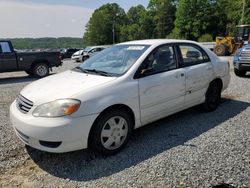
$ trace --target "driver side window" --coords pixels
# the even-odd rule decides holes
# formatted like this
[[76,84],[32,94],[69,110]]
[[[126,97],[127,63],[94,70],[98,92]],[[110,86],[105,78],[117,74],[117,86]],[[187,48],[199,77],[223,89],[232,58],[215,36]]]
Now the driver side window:
[[0,52],[3,53],[10,53],[11,51],[11,50],[10,46],[8,42],[0,42]]
[[150,75],[158,73],[167,71],[172,70],[177,68],[177,64],[176,62],[175,55],[174,51],[173,46],[165,45],[156,49],[145,59],[140,68],[140,73],[138,74],[145,75]]

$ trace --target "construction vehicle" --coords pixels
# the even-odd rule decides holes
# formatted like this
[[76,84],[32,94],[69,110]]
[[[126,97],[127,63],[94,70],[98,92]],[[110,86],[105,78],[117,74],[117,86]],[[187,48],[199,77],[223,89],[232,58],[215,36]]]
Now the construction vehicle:
[[213,50],[218,56],[222,56],[229,55],[233,54],[237,49],[241,48],[244,44],[248,44],[250,41],[250,25],[237,25],[236,28],[235,37],[228,37],[230,36],[222,37],[216,37],[216,44]]

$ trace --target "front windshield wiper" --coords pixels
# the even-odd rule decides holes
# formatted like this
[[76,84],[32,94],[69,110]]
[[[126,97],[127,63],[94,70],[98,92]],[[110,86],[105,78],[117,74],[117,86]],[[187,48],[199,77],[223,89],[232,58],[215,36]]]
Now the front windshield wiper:
[[81,68],[83,67],[77,66],[79,67],[74,68],[77,69],[85,73],[89,73],[89,71],[85,69]]
[[79,70],[84,73],[89,73],[87,74],[91,73],[98,74],[99,75],[111,77],[115,76],[115,74],[109,73],[107,72],[94,69],[85,69],[79,66],[74,68],[78,70]]
[[112,74],[107,72],[94,69],[83,69],[85,70],[89,72],[90,72],[104,76],[111,76],[111,77],[115,75]]

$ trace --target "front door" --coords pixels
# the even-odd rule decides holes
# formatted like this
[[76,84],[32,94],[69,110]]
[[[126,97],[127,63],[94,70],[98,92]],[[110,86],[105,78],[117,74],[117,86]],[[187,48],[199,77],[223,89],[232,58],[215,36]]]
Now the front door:
[[184,106],[185,82],[185,73],[184,69],[178,67],[175,55],[174,48],[168,45],[165,45],[158,48],[151,54],[146,59],[143,63],[140,71],[143,76],[139,79],[139,91],[140,99],[141,119],[142,125],[146,124],[166,116],[180,109]]
[[1,72],[14,70],[17,69],[17,64],[16,55],[8,41],[2,41],[4,42],[0,42],[0,70]]

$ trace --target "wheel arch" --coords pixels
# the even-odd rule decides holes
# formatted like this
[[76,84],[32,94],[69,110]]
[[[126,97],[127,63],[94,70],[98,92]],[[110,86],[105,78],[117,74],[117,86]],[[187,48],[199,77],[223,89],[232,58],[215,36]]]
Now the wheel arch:
[[[209,83],[209,87],[210,86],[215,83],[219,85],[221,92],[223,88],[223,82],[221,78],[218,77],[214,79]],[[207,91],[209,88],[208,86]]]
[[132,120],[133,126],[132,130],[133,128],[134,130],[135,124],[135,115],[133,111],[128,105],[122,104],[115,104],[113,105],[112,105],[104,109],[98,116],[95,120],[92,126],[91,127],[88,137],[88,147],[89,147],[91,136],[95,125],[98,121],[102,115],[109,111],[116,109],[121,109],[127,112],[130,116]]
[[31,69],[33,69],[35,65],[37,65],[39,63],[43,63],[47,64],[50,69],[50,64],[48,60],[44,59],[37,59],[39,60],[34,60],[31,65]]

